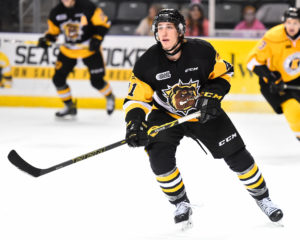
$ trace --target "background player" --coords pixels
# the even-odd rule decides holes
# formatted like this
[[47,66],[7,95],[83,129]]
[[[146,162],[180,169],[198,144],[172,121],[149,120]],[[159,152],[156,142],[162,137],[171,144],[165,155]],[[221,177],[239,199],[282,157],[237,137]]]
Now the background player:
[[[176,206],[175,217],[175,223],[188,222],[192,211],[181,175],[176,165],[175,153],[181,139],[185,136],[189,136],[205,145],[215,158],[223,158],[232,170],[237,173],[238,177],[265,214],[274,222],[279,221],[283,215],[282,211],[271,202],[265,181],[252,156],[246,149],[243,141],[230,119],[220,106],[221,101],[230,88],[229,81],[233,72],[232,66],[220,58],[217,52],[208,42],[198,39],[184,39],[185,27],[185,21],[183,17],[176,9],[164,9],[159,12],[154,21],[153,26],[154,33],[157,44],[150,47],[136,63],[133,69],[128,94],[123,106],[126,113],[126,137],[129,147],[145,146],[150,158],[151,167],[162,190],[170,202]],[[148,127],[159,125],[200,110],[201,117],[161,132],[153,138],[148,139],[147,132]],[[148,113],[147,123],[145,118]]]
[[11,88],[12,84],[12,73],[9,59],[8,58],[4,53],[0,52],[0,87]]
[[39,38],[39,46],[45,48],[49,46],[50,42],[54,42],[59,34],[63,33],[65,37],[65,44],[60,47],[60,52],[58,56],[55,68],[55,73],[53,77],[53,82],[61,99],[66,106],[63,110],[56,113],[56,117],[63,117],[69,115],[77,115],[76,103],[72,99],[71,91],[66,81],[67,76],[73,69],[76,64],[78,58],[82,58],[83,62],[88,68],[90,75],[90,80],[93,87],[106,97],[106,103],[107,113],[110,114],[114,111],[115,105],[115,98],[109,83],[104,81],[105,69],[102,54],[100,51],[100,46],[103,39],[110,27],[110,23],[107,17],[100,8],[97,8],[94,4],[87,0],[62,0],[59,4],[51,10],[48,21],[48,30],[43,38]]
[[260,89],[262,94],[277,114],[283,113],[291,128],[298,140],[300,140],[300,91],[284,89],[284,85],[291,86],[295,85],[300,87],[300,14],[300,10],[296,8],[290,8],[284,13],[283,20],[283,24],[278,25],[270,29],[258,43],[250,54],[247,66],[247,68],[259,76]]

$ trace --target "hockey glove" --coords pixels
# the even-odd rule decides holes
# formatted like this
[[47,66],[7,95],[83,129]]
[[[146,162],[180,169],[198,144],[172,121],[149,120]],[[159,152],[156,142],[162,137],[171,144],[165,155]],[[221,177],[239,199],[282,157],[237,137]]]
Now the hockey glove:
[[38,47],[40,47],[45,49],[49,47],[50,47],[51,43],[48,38],[47,39],[44,35],[44,37],[39,38],[38,43]]
[[103,41],[95,38],[91,38],[89,45],[89,50],[92,51],[99,51],[100,46],[102,42]]
[[280,77],[279,79],[278,79],[274,81],[270,80],[272,81],[269,81],[269,89],[272,94],[278,94],[283,91],[284,91],[284,83]]
[[210,79],[203,88],[201,92],[200,91],[200,96],[196,104],[196,108],[201,111],[201,116],[198,118],[200,123],[206,123],[206,122],[219,116],[222,112],[221,107],[221,103],[220,103],[224,96],[224,95],[228,93],[230,88],[230,85],[228,81],[222,78],[218,78],[214,79]]
[[127,144],[131,147],[135,147],[144,146],[147,144],[148,140],[147,129],[147,125],[144,121],[138,120],[132,120],[127,123],[126,132],[126,136]]
[[201,111],[201,115],[199,118],[199,122],[201,123],[205,123],[208,121],[217,117],[221,114],[221,106],[220,102],[222,98],[222,96],[220,96],[214,93],[210,92],[202,92],[200,96],[196,105],[196,108]]

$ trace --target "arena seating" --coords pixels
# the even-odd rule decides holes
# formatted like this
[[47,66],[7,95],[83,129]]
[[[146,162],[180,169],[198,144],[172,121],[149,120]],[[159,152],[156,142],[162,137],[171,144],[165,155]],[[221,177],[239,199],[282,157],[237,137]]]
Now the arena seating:
[[[109,33],[111,35],[123,35],[134,34],[134,30],[137,26],[141,19],[147,16],[149,6],[154,3],[161,4],[163,8],[176,8],[180,10],[188,8],[190,0],[169,0],[165,1],[159,0],[133,0],[129,1],[113,0],[107,0],[103,1],[99,0],[91,0],[96,4],[103,9],[103,10],[108,16],[112,23],[112,27]],[[280,23],[283,12],[290,6],[294,6],[296,0],[250,0],[246,1],[242,0],[216,0],[216,21],[215,23],[216,29],[233,29],[238,22],[242,20],[242,10],[245,5],[250,4],[254,5],[257,9],[257,18],[264,23],[267,28],[269,28]],[[209,0],[202,0],[205,12],[205,16],[208,17],[208,4]]]

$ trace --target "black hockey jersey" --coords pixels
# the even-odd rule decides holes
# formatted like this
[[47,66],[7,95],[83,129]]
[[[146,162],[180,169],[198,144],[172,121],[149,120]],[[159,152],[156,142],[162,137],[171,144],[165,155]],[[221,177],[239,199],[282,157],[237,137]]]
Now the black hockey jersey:
[[229,90],[230,86],[229,82],[233,73],[233,66],[227,62],[222,60],[211,44],[206,41],[199,39],[185,39],[182,48],[182,52],[180,58],[176,61],[172,61],[167,58],[161,47],[160,42],[154,45],[146,51],[136,63],[132,72],[127,98],[126,96],[123,107],[127,115],[131,110],[139,108],[146,114],[153,108],[162,109],[166,111],[172,116],[176,118],[187,115],[196,111],[196,106],[197,98],[204,87],[213,84],[224,90],[224,96]]
[[76,0],[74,7],[70,8],[66,8],[61,2],[55,7],[51,11],[48,20],[48,30],[45,35],[50,39],[55,39],[60,33],[64,34],[66,44],[61,47],[61,51],[67,56],[71,58],[83,57],[84,58],[89,56],[94,53],[88,50],[89,42],[92,37],[102,40],[104,36],[107,32],[110,27],[110,23],[107,17],[100,8],[97,8],[94,4],[89,1],[80,0]]

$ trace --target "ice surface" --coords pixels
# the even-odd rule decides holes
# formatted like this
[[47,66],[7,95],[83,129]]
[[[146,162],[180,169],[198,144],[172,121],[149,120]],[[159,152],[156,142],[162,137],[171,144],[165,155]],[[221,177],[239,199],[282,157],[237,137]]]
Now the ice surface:
[[299,175],[300,169],[300,144],[294,137],[283,116],[272,114],[230,114],[231,118],[246,142],[248,149],[254,157],[264,176],[270,191],[270,195],[274,202],[282,207],[284,212],[283,227],[271,223],[258,207],[239,181],[222,160],[216,160],[205,154],[192,139],[183,139],[177,151],[177,161],[191,202],[200,207],[195,207],[193,217],[194,228],[182,233],[173,223],[173,215],[174,207],[170,205],[162,193],[150,168],[147,156],[143,149],[131,149],[125,145],[40,177],[34,178],[18,170],[7,159],[7,155],[11,149],[15,149],[25,160],[38,167],[45,168],[123,139],[125,134],[124,113],[118,110],[111,116],[107,116],[104,110],[80,110],[77,119],[73,121],[59,121],[54,118],[55,109],[11,108],[0,108],[0,172],[1,189],[0,204],[0,240],[93,240],[120,239],[174,240],[181,239],[194,240],[198,239],[213,240],[251,240],[255,239],[288,240],[300,239],[299,219],[300,211]]

